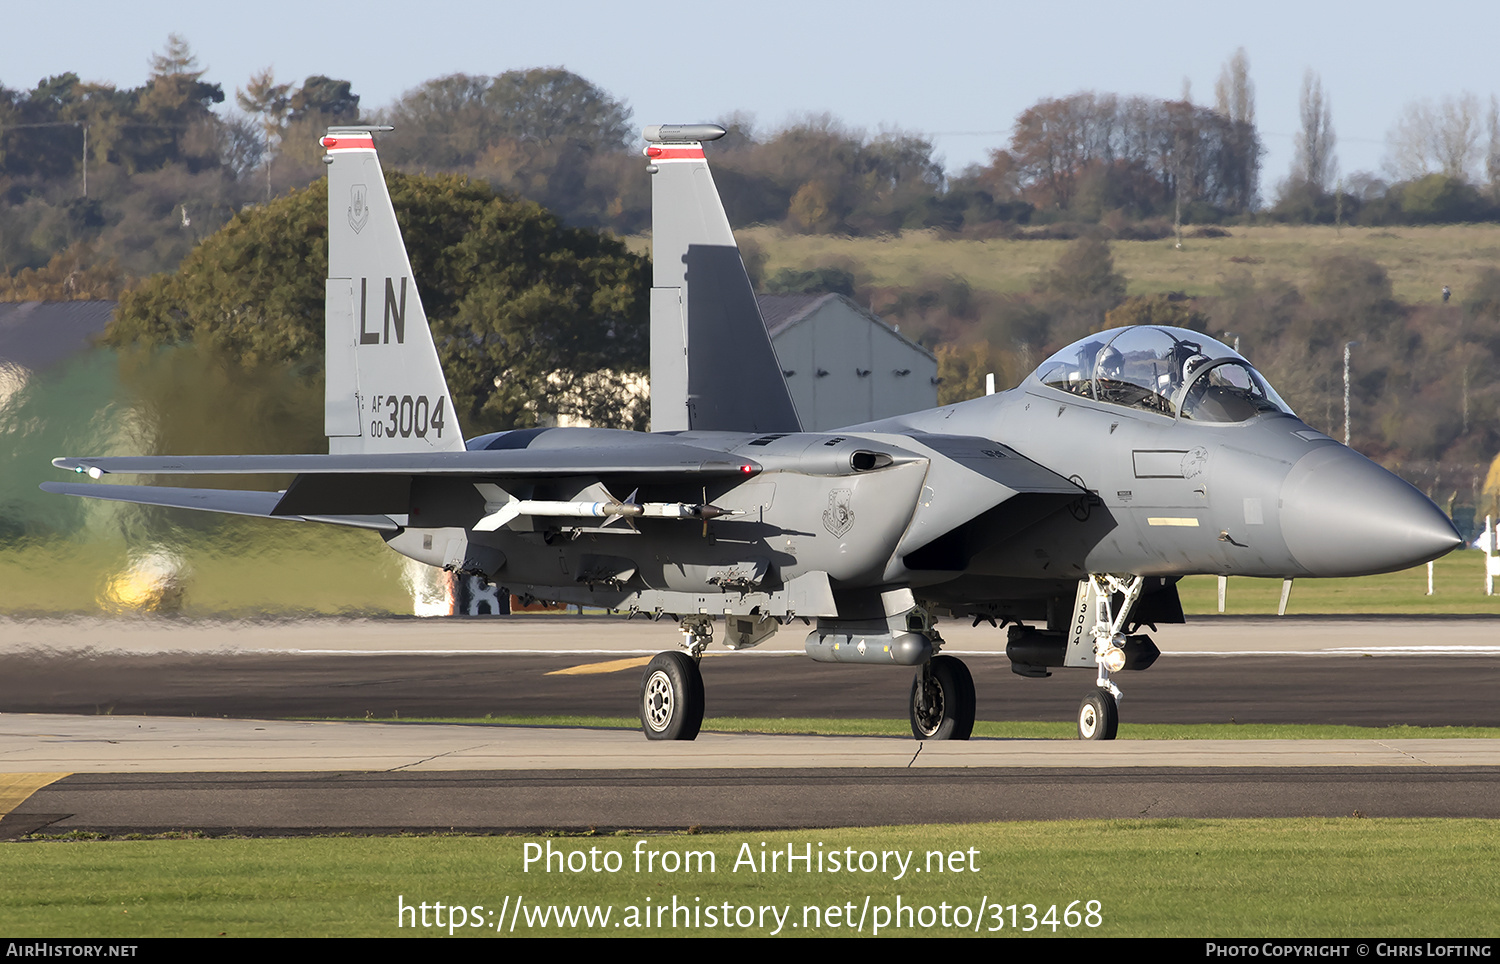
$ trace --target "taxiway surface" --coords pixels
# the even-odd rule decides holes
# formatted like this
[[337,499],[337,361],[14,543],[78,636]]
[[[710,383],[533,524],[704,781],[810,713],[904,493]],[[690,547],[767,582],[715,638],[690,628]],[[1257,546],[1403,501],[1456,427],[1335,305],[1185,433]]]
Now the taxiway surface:
[[[0,621],[0,771],[0,837],[35,831],[188,829],[258,832],[817,826],[1006,819],[1147,816],[1500,816],[1500,749],[1486,740],[1116,742],[1112,744],[992,740],[918,745],[909,739],[706,735],[694,744],[649,743],[634,731],[448,725],[285,722],[284,717],[577,714],[630,717],[644,658],[676,637],[666,624],[549,617],[518,620],[322,620],[234,623],[175,620]],[[1165,655],[1147,674],[1124,674],[1126,722],[1312,722],[1500,725],[1492,697],[1500,676],[1495,619],[1309,620],[1205,620],[1157,634]],[[825,666],[788,654],[795,640],[778,638],[779,646],[704,660],[711,715],[904,717],[909,669]],[[1013,676],[1002,654],[1004,635],[989,628],[946,627],[950,647],[974,667],[982,719],[1068,719],[1088,680],[1077,672],[1038,682]]]

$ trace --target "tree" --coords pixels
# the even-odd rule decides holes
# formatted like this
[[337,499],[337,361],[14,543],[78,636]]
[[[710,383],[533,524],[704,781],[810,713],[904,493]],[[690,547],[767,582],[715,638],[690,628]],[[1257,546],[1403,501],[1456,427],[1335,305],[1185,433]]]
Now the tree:
[[623,231],[637,230],[649,223],[649,193],[639,175],[640,159],[626,148],[633,139],[630,108],[582,77],[557,67],[506,72],[493,78],[460,74],[432,80],[406,93],[385,116],[397,129],[383,144],[384,155],[391,165],[464,172],[485,178],[499,190],[533,199],[572,223],[596,226],[609,224]]
[[1319,76],[1310,69],[1305,74],[1300,100],[1301,128],[1295,139],[1295,155],[1292,173],[1292,184],[1308,185],[1325,194],[1336,179],[1338,166],[1334,152],[1336,137],[1331,121],[1331,109]]
[[1018,117],[1009,152],[993,154],[995,168],[1005,165],[1027,199],[1038,205],[1093,220],[1113,209],[1129,209],[1139,216],[1161,212],[1171,198],[1200,203],[1224,211],[1243,211],[1253,202],[1261,148],[1252,125],[1183,100],[1176,102],[1084,92],[1065,98],[1040,101]]
[[247,113],[259,117],[266,133],[268,149],[273,136],[279,134],[285,123],[291,107],[289,94],[291,89],[291,84],[276,84],[273,68],[267,67],[252,76],[244,88],[236,88],[236,100],[240,108]]
[[263,145],[257,160],[266,163],[266,196],[268,201],[271,196],[270,165],[275,145],[280,139],[290,111],[290,84],[276,84],[273,69],[269,66],[251,77],[245,88],[236,90],[236,100],[240,108],[249,114],[259,116],[263,137]]
[[633,138],[630,108],[584,78],[559,67],[508,71],[496,77],[485,93],[485,105],[500,121],[498,132],[501,136],[518,141],[552,144],[564,141],[582,142],[602,151],[625,148]]
[[169,34],[164,50],[151,56],[149,61],[153,78],[168,77],[185,77],[196,82],[206,71],[198,69],[197,57],[192,53],[188,42],[180,35],[174,32]]
[[1259,180],[1260,148],[1255,126],[1254,87],[1248,76],[1248,56],[1241,46],[1224,66],[1216,86],[1216,112],[1231,124],[1229,157],[1233,159],[1223,172],[1238,210],[1247,211],[1255,206]]
[[1492,196],[1500,193],[1500,100],[1491,94],[1487,119],[1488,142],[1485,157],[1485,173]]
[[[531,425],[549,414],[548,399],[585,395],[590,408],[582,414],[598,424],[629,422],[637,408],[619,374],[645,371],[647,364],[649,269],[645,259],[630,254],[621,243],[588,230],[563,228],[555,217],[535,204],[496,196],[488,186],[451,175],[431,177],[390,172],[386,175],[416,277],[464,429],[472,433]],[[175,274],[156,276],[125,295],[107,337],[113,346],[142,348],[192,344],[251,370],[297,370],[319,378],[323,359],[323,278],[326,273],[326,189],[321,182],[240,214],[192,251]],[[600,372],[614,375],[601,388]]]
[[1248,58],[1242,46],[1224,65],[1215,87],[1216,111],[1235,123],[1243,123],[1253,127],[1255,122],[1254,99],[1254,86],[1248,76]]
[[213,134],[219,123],[210,107],[225,100],[222,86],[202,81],[203,74],[185,39],[174,33],[169,36],[165,50],[151,57],[152,73],[146,85],[133,93],[135,118],[117,136],[112,153],[130,173],[157,169],[168,163],[184,162],[192,172],[219,165],[218,137]]
[[1085,237],[1069,244],[1053,267],[1042,272],[1036,285],[1040,292],[1080,302],[1098,302],[1107,310],[1119,304],[1125,297],[1126,279],[1115,271],[1108,244],[1101,239]]
[[290,121],[309,120],[319,123],[353,123],[358,120],[360,96],[353,93],[351,81],[334,79],[323,75],[308,76],[288,100]]
[[1399,180],[1413,180],[1435,173],[1472,183],[1476,178],[1475,173],[1485,152],[1480,149],[1481,123],[1478,97],[1466,92],[1456,97],[1447,97],[1438,105],[1426,100],[1408,103],[1387,137],[1389,153],[1387,165]]
[[43,268],[21,270],[13,278],[0,274],[0,301],[40,301],[113,300],[119,297],[125,283],[119,265],[112,259],[100,261],[95,257],[93,246],[85,242],[77,242],[53,257]]
[[490,77],[462,74],[454,74],[429,80],[404,93],[382,118],[396,128],[381,146],[386,163],[422,163],[430,169],[447,170],[476,164],[482,151],[499,138],[499,119],[492,115],[485,103],[485,95],[492,81]]
[[1329,344],[1340,343],[1350,338],[1368,338],[1380,336],[1393,324],[1399,313],[1388,274],[1377,262],[1354,254],[1334,254],[1316,258],[1305,293],[1315,315],[1317,335],[1310,332],[1308,341]]

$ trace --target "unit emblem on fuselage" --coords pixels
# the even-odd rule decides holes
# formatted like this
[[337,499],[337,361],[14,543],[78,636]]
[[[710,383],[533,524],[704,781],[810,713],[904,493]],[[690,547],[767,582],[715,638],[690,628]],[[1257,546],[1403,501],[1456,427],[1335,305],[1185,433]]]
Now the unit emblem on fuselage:
[[823,522],[826,529],[836,537],[842,537],[852,528],[855,518],[851,505],[852,489],[839,488],[831,491],[829,497],[829,503],[823,514]]
[[1195,478],[1205,470],[1208,454],[1206,448],[1197,446],[1183,456],[1182,463],[1183,478]]

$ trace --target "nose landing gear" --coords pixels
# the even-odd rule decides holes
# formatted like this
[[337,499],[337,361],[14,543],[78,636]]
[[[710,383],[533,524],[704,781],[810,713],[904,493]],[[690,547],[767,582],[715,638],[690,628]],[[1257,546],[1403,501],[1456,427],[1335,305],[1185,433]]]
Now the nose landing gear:
[[[1115,740],[1118,731],[1120,690],[1111,680],[1111,673],[1122,669],[1126,663],[1124,630],[1127,619],[1144,586],[1144,578],[1137,575],[1123,577],[1105,574],[1091,574],[1089,578],[1094,606],[1092,635],[1094,639],[1094,657],[1097,668],[1096,688],[1088,693],[1080,704],[1078,716],[1078,735],[1080,740]],[[1117,594],[1124,596],[1117,608],[1114,604],[1113,597]]]
[[1116,738],[1119,720],[1118,703],[1113,693],[1104,689],[1096,689],[1085,696],[1079,708],[1078,719],[1078,735],[1080,740],[1112,740]]

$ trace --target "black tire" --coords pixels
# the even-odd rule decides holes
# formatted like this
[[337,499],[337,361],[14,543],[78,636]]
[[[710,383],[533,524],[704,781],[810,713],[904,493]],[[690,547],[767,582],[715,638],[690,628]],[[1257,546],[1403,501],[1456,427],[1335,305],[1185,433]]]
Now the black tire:
[[657,654],[646,666],[641,683],[640,712],[643,730],[648,739],[692,741],[700,732],[704,711],[704,688],[697,661],[683,652],[669,651]]
[[1105,690],[1096,688],[1088,694],[1080,704],[1078,718],[1078,735],[1080,740],[1116,740],[1119,721],[1118,704],[1113,694]]
[[913,736],[919,740],[968,740],[972,732],[976,714],[976,694],[970,671],[960,659],[939,654],[931,659],[929,669],[930,690],[928,694],[928,708],[925,712],[918,708],[924,674],[919,670],[913,681],[909,710]]

